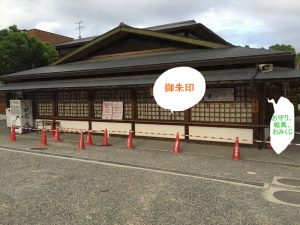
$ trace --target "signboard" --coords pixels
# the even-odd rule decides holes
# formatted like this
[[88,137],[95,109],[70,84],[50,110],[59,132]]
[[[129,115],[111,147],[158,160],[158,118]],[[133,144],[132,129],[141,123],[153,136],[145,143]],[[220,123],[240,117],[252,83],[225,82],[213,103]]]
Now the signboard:
[[123,118],[123,102],[113,102],[113,109],[112,116],[112,120],[122,120]]
[[123,118],[123,102],[103,102],[102,119],[111,120],[122,120]]
[[20,100],[10,100],[10,106],[11,114],[14,115],[19,115],[20,113]]
[[113,103],[111,102],[103,102],[102,118],[103,119],[105,119],[110,120],[112,117],[113,107]]
[[210,89],[206,89],[206,91],[204,97],[204,101],[234,101],[234,88],[208,88]]
[[11,114],[11,124],[22,128],[16,128],[16,132],[21,134],[30,130],[26,129],[22,129],[25,127],[29,128],[33,126],[32,110],[31,101],[29,100],[10,100],[10,104],[11,108],[10,112]]

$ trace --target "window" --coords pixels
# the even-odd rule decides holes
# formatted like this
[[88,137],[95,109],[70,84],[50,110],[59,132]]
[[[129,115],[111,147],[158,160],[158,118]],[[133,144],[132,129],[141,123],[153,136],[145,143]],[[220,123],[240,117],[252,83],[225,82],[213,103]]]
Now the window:
[[58,92],[58,116],[65,117],[75,117],[73,118],[87,117],[89,116],[88,97],[88,92],[86,91],[60,91],[62,92]]
[[28,94],[28,98],[31,99],[32,99],[33,115],[38,117],[49,116],[53,116],[53,97],[52,92],[32,92]]
[[102,89],[94,92],[94,114],[95,118],[102,118],[102,105],[103,101],[122,101],[123,103],[123,118],[126,119],[130,119],[132,118],[131,99],[131,92],[130,90],[122,89]]
[[167,120],[180,121],[184,120],[184,112],[177,112],[171,113],[170,110],[164,109],[159,106],[155,101],[154,97],[150,95],[150,88],[146,89],[140,90],[137,91],[137,115],[138,119],[151,120]]
[[207,102],[203,101],[203,100],[196,105],[191,109],[191,122],[201,122],[224,123],[252,123],[252,99],[250,91],[246,87],[242,86],[237,86],[239,87],[235,87],[235,102]]

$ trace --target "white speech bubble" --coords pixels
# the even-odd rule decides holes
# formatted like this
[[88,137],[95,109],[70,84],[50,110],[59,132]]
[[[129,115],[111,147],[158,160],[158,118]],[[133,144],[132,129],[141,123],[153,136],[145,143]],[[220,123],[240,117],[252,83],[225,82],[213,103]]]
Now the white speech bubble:
[[273,103],[274,113],[270,122],[270,139],[271,145],[274,150],[277,154],[279,154],[285,150],[290,143],[294,138],[294,123],[295,125],[294,116],[294,106],[287,98],[281,97],[280,98],[277,103],[277,105],[274,100],[275,99],[269,100],[268,98],[268,103]]
[[193,68],[187,67],[178,67],[167,70],[163,73],[156,81],[153,88],[153,92],[155,100],[160,107],[174,111],[183,111],[193,106],[199,102],[203,97],[206,89],[206,85],[205,80],[201,73]]

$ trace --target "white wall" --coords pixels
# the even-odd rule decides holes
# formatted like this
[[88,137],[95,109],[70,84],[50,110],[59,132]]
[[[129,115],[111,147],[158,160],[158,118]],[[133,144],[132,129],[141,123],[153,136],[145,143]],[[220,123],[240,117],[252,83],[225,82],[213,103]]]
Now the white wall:
[[[190,126],[189,131],[192,136],[190,136],[190,140],[201,140],[205,141],[226,142],[233,143],[236,137],[240,137],[239,138],[240,143],[249,144],[253,144],[253,129],[239,128],[213,127],[208,127]],[[136,133],[134,134],[137,136],[153,137],[166,138],[175,138],[176,133],[178,132],[180,136],[180,139],[184,139],[183,135],[184,133],[184,125],[170,125],[148,124],[142,124],[136,123],[135,126]],[[106,128],[111,134],[128,135],[129,130],[131,130],[131,123],[98,122],[93,121],[92,124],[92,129],[97,131],[98,130],[100,131]],[[87,130],[89,126],[88,125],[88,121],[78,121],[58,120],[56,121],[60,121],[60,128],[63,129],[69,128],[70,129],[80,129]],[[50,129],[50,126],[47,126],[47,129]],[[266,128],[265,130],[266,134],[268,131]],[[227,140],[228,138],[233,140]],[[201,137],[194,137],[199,136]],[[222,138],[224,139],[217,139]]]
[[[209,141],[222,142],[226,142],[233,143],[236,137],[238,137],[240,143],[251,144],[253,144],[253,129],[235,128],[205,127],[189,126],[189,131],[190,135],[194,135],[190,136],[190,140],[198,140]],[[231,140],[227,140],[228,138],[233,139]],[[199,136],[201,137],[192,137],[194,136]],[[217,139],[219,138],[224,138],[222,139]],[[207,138],[203,137],[206,136]],[[214,137],[216,138],[211,138]],[[247,140],[242,140],[245,139]]]
[[[138,136],[148,136],[152,137],[169,138],[175,138],[177,131],[179,134],[179,135],[183,135],[184,133],[184,126],[176,125],[164,125],[144,124],[140,124],[136,123],[135,126],[135,131],[136,131],[135,135]],[[182,138],[184,137],[180,136],[180,139],[184,139]],[[154,134],[148,134],[150,133],[156,133]],[[143,133],[138,133],[141,132]],[[163,135],[166,134],[168,135]]]
[[77,121],[61,120],[55,120],[60,122],[60,129],[68,129],[66,128],[73,129],[77,129],[88,130],[89,126],[89,125],[88,121]]
[[92,122],[92,129],[97,131],[98,130],[103,130],[106,128],[110,134],[115,134],[128,135],[128,134],[131,129],[131,123],[122,123],[104,122]]
[[[38,129],[43,129],[43,124],[42,122],[38,122],[40,121],[44,121],[46,120],[44,119],[36,119],[34,120],[33,121],[35,127],[36,125]],[[49,129],[51,129],[51,124],[47,125],[44,127],[44,128]],[[53,121],[50,119],[48,120],[45,121]]]

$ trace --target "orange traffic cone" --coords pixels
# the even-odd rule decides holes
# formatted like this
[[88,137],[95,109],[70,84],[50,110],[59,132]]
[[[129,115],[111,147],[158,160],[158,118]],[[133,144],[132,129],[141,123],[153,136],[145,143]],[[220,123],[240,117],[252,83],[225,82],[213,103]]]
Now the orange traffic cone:
[[175,143],[173,149],[171,150],[175,153],[180,153],[181,152],[180,143],[179,134],[177,131]]
[[48,146],[47,141],[46,133],[46,129],[43,129],[42,134],[42,138],[40,144],[42,146]]
[[131,148],[129,149],[133,148],[132,137],[132,132],[130,129],[128,137],[127,148]]
[[109,146],[108,137],[108,133],[106,128],[104,131],[102,146]]
[[53,123],[52,125],[51,123],[51,129],[50,130],[52,139],[53,138],[55,138],[54,127]]
[[82,130],[80,134],[80,139],[78,147],[79,150],[81,150],[85,149],[84,139]]
[[93,145],[92,141],[92,137],[91,132],[92,131],[88,130],[87,135],[87,144],[89,145]]
[[56,130],[54,139],[58,142],[60,142],[61,141],[59,132],[59,128],[57,127],[56,126]]
[[10,140],[10,142],[15,141],[16,141],[16,136],[15,129],[12,125],[11,129]]
[[237,136],[235,142],[232,156],[232,160],[240,160],[240,151],[239,140]]

